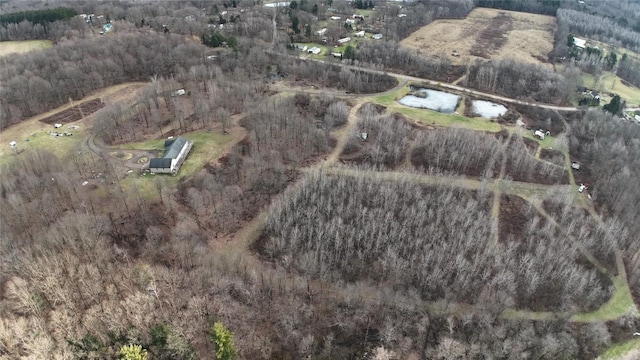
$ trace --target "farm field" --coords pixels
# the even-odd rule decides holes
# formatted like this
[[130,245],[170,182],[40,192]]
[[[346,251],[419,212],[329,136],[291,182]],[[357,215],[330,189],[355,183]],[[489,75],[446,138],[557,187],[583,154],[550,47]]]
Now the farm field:
[[0,42],[0,57],[5,56],[10,54],[21,53],[39,49],[48,48],[52,46],[51,41],[47,40],[28,40],[24,41],[4,41]]
[[[541,15],[482,8],[476,8],[464,20],[437,20],[411,34],[401,41],[402,45],[418,50],[430,55],[439,55],[445,56],[454,64],[461,64],[473,62],[477,59],[485,60],[492,59],[512,59],[519,62],[532,63],[546,63],[547,55],[553,48],[554,35],[556,27],[556,21],[554,17]],[[459,57],[452,56],[453,51],[458,51]]]

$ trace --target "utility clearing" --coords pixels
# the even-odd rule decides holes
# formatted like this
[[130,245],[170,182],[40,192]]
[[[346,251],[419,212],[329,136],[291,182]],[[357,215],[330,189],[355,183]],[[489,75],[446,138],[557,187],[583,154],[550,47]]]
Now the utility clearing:
[[497,59],[512,59],[519,62],[532,63],[547,63],[547,54],[553,50],[554,34],[556,30],[556,19],[550,16],[482,8],[476,8],[463,20],[453,19],[437,20],[426,26],[419,29],[401,41],[402,45],[418,50],[430,56],[441,56],[447,58],[454,64],[470,63],[478,59],[482,60]]

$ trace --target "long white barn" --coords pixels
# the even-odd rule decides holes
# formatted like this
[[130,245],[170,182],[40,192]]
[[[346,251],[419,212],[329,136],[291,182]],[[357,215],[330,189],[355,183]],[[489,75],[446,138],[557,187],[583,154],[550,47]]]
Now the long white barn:
[[162,158],[151,159],[149,165],[149,170],[153,173],[169,173],[175,175],[179,170],[182,164],[185,160],[194,143],[182,137],[178,136],[177,138],[165,141],[165,146],[167,148]]

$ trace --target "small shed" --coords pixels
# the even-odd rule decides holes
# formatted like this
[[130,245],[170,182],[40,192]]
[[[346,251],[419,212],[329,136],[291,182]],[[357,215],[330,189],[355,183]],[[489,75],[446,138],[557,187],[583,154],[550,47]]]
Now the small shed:
[[16,141],[12,141],[8,144],[10,144],[11,148],[15,148],[17,146],[17,142]]
[[307,49],[307,52],[311,54],[317,55],[320,54],[321,50],[320,48],[314,46],[314,47]]
[[575,170],[579,170],[580,168],[580,164],[577,162],[572,162],[571,167],[571,168]]
[[357,37],[364,37],[365,35],[365,31],[363,30],[355,33],[354,32],[354,36]]
[[584,49],[586,46],[586,41],[587,40],[575,37],[573,38],[575,40],[573,41],[574,45],[575,46],[581,49]]
[[379,40],[383,38],[383,34],[377,33],[378,34],[374,34],[372,37],[373,39],[378,40]]

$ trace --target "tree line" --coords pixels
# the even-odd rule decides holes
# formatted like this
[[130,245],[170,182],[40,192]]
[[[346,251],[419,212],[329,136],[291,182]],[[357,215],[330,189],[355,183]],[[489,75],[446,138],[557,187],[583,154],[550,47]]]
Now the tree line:
[[57,8],[51,9],[36,10],[11,13],[7,13],[0,15],[0,25],[3,25],[11,23],[20,23],[25,20],[34,24],[46,25],[48,23],[60,20],[65,20],[78,15],[77,11],[74,8],[58,7]]
[[148,33],[143,36],[136,34],[117,35],[103,38],[99,43],[94,40],[81,40],[36,52],[2,58],[2,69],[0,73],[3,85],[0,89],[1,121],[0,128],[4,128],[23,119],[49,110],[65,103],[72,99],[80,99],[92,91],[127,81],[146,80],[155,75],[162,76],[170,76],[185,68],[204,62],[202,46],[173,35],[165,36],[153,33]]
[[503,60],[497,61],[493,60],[488,62],[477,62],[469,66],[467,76],[464,81],[466,85],[483,91],[487,91],[514,98],[525,99],[542,102],[562,104],[568,102],[574,94],[579,78],[574,76],[568,78],[547,68],[540,65],[518,63],[512,60]]

